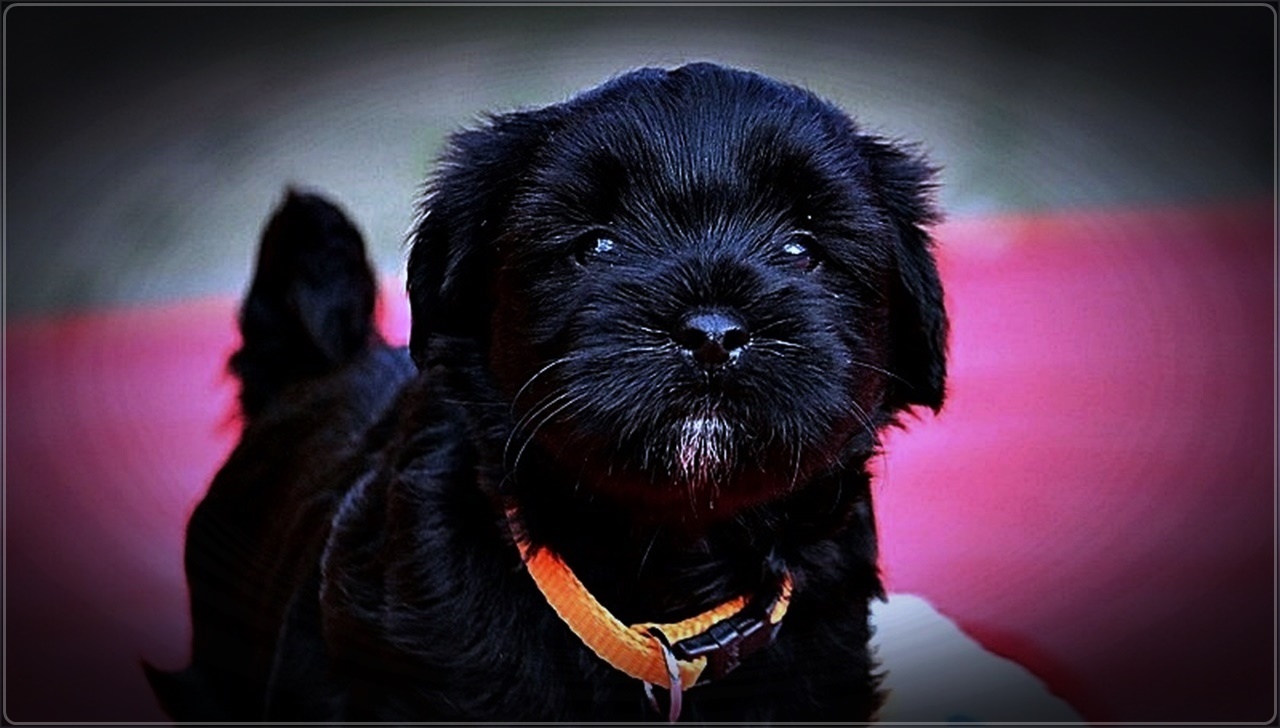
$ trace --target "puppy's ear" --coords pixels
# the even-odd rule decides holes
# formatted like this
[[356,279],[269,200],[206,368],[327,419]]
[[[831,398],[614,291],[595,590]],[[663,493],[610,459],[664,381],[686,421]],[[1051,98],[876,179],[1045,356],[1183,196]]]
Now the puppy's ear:
[[949,324],[944,305],[943,293],[933,253],[933,242],[925,227],[940,220],[940,215],[932,200],[936,170],[917,154],[877,137],[864,135],[862,149],[870,165],[874,184],[882,205],[897,234],[897,274],[893,280],[890,301],[890,344],[892,348],[889,368],[899,379],[892,379],[885,404],[888,411],[897,411],[913,405],[924,405],[937,412],[944,402]]
[[411,312],[410,352],[420,368],[426,365],[432,339],[465,338],[485,346],[490,315],[496,238],[510,211],[511,203],[548,132],[553,108],[495,116],[482,127],[454,134],[442,159],[442,169],[426,188],[408,262],[407,282]]

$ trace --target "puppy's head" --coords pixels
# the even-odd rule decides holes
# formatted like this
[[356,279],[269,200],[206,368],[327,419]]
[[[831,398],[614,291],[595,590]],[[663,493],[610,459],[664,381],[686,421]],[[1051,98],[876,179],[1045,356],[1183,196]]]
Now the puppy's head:
[[531,445],[548,452],[569,475],[594,491],[657,508],[725,512],[785,493],[826,471],[873,452],[879,430],[913,404],[937,409],[943,404],[947,323],[926,225],[935,218],[928,196],[931,170],[921,159],[876,137],[862,134],[845,114],[806,91],[745,72],[700,63],[670,71],[647,69],[627,74],[564,104],[492,118],[484,127],[456,134],[426,200],[410,258],[411,350],[421,366],[460,344],[480,353],[516,417],[509,461]]

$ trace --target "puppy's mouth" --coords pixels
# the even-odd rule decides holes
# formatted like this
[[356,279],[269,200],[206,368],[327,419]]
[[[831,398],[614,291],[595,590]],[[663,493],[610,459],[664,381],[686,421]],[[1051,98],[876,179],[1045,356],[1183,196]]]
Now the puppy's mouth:
[[512,450],[515,468],[528,443],[536,439],[541,455],[587,498],[603,496],[634,509],[638,516],[659,519],[722,519],[740,510],[791,493],[828,465],[841,446],[847,426],[839,406],[849,398],[841,377],[819,375],[838,371],[838,362],[820,356],[821,347],[808,346],[818,352],[798,359],[793,348],[767,348],[767,341],[718,368],[693,365],[671,346],[613,338],[584,327],[595,339],[568,347],[571,355],[552,358],[531,376],[512,377],[512,386],[532,407],[518,422]]

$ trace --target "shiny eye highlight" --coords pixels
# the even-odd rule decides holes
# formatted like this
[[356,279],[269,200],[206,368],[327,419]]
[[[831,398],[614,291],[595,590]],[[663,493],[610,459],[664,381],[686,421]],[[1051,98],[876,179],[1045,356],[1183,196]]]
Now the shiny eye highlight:
[[781,254],[780,258],[786,266],[806,273],[813,271],[820,265],[821,261],[816,249],[816,242],[813,236],[807,233],[793,233],[784,240],[780,247]]
[[573,249],[573,261],[580,266],[586,266],[606,257],[615,251],[617,247],[616,241],[609,233],[602,231],[595,231],[582,236],[575,242]]

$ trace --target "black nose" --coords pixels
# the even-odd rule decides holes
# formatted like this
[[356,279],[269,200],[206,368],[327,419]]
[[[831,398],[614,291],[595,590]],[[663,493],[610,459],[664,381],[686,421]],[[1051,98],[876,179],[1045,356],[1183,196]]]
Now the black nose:
[[694,360],[705,369],[716,368],[730,362],[750,340],[748,328],[739,315],[732,311],[723,309],[712,309],[693,312],[681,320],[673,337],[677,344],[692,354]]

